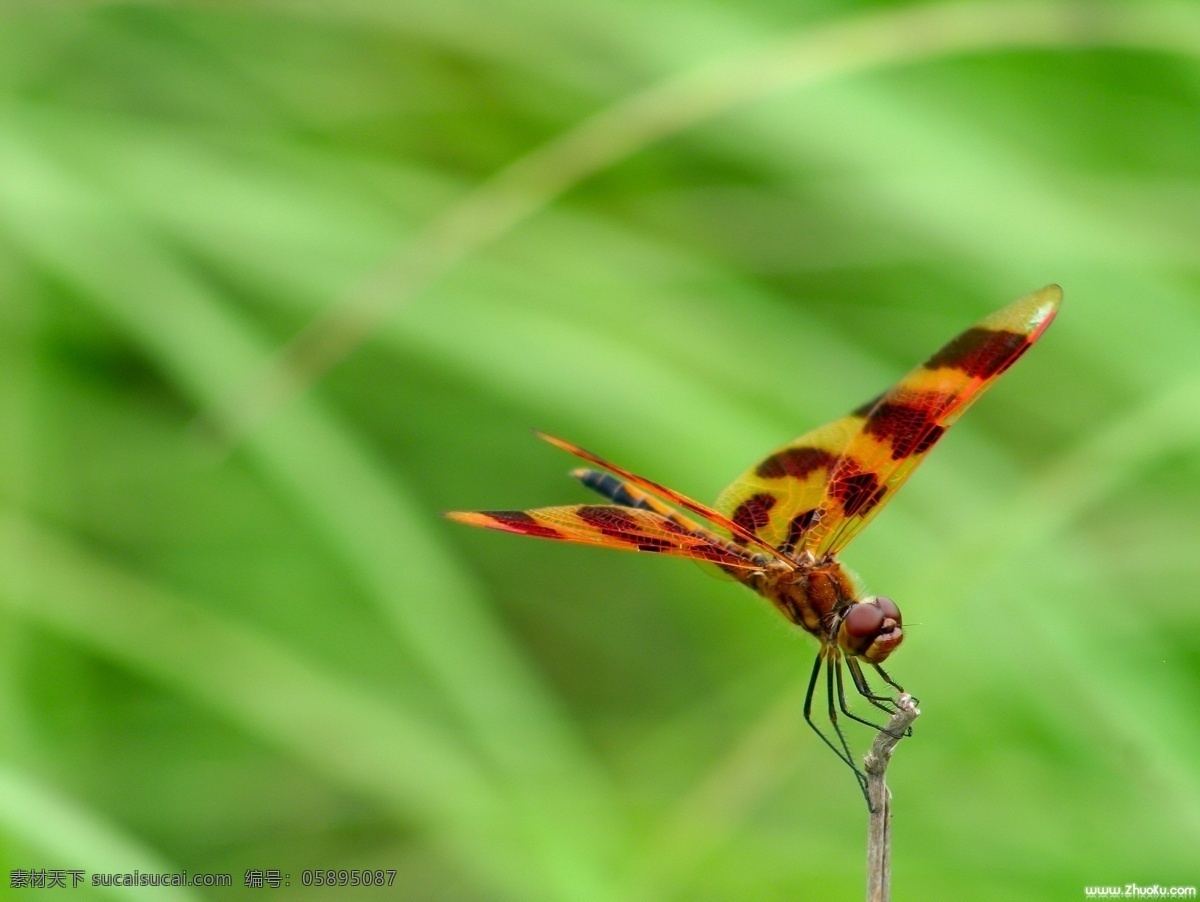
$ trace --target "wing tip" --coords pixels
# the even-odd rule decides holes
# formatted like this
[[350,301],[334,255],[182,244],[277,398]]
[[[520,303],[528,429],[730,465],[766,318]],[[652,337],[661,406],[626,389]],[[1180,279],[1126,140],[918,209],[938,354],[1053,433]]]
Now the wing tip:
[[1056,283],[1051,283],[1036,291],[1032,292],[1024,299],[1034,307],[1029,318],[1031,341],[1036,339],[1051,323],[1059,311],[1063,298],[1063,291],[1060,285]]
[[502,519],[495,516],[495,514],[505,512],[479,511],[442,511],[441,516],[449,520],[476,527],[512,532],[517,531],[512,524],[507,523]]
[[1051,283],[1026,294],[982,320],[978,325],[984,328],[998,329],[1022,333],[1031,342],[1036,340],[1054,319],[1061,305],[1063,294],[1061,286],[1056,283]]
[[546,535],[546,531],[542,529],[536,520],[529,512],[516,510],[489,510],[485,511],[442,511],[442,516],[451,520],[473,526],[526,535]]
[[611,466],[591,452],[562,438],[534,429],[533,433],[538,438],[561,450],[598,465],[611,468]]
[[1057,283],[1051,283],[1031,293],[1030,297],[1036,300],[1039,307],[1048,310],[1057,310],[1061,305],[1064,294],[1062,287]]

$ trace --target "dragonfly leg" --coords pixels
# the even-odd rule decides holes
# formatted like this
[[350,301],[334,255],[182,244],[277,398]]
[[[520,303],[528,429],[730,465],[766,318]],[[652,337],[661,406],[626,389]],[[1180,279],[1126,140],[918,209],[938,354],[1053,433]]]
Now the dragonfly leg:
[[[872,704],[891,715],[898,711],[896,704],[893,700],[873,694],[856,659],[847,658],[847,665],[851,672],[856,688],[863,697],[869,700]],[[843,711],[847,716],[856,721],[898,739],[905,735],[911,735],[911,729],[907,732],[898,736],[890,731],[884,726],[879,725],[853,714],[846,706],[840,669],[838,675],[838,684],[839,698]]]
[[[879,664],[872,664],[872,666],[878,674],[887,684],[901,693],[905,693],[905,690],[889,676]],[[913,700],[914,704],[919,704],[919,700],[914,696],[910,696]]]
[[894,715],[898,709],[895,701],[889,697],[878,695],[873,692],[857,659],[848,657],[847,664],[856,688],[859,694],[870,702],[874,706],[884,711],[890,715]]
[[[846,699],[841,668],[839,666],[836,674],[837,696],[841,712],[852,720],[872,728],[877,731],[885,731],[884,727],[869,720],[859,716],[849,709]],[[860,693],[871,700],[871,695],[863,692],[863,687],[858,685],[858,681],[855,677],[855,684]],[[850,668],[853,677],[855,671],[853,659],[847,659],[847,664]],[[894,713],[875,700],[871,702],[889,713]]]
[[[891,714],[895,714],[899,710],[896,701],[885,697],[876,695],[872,693],[858,661],[850,658],[848,662],[855,679],[856,686],[861,694],[877,706]],[[878,664],[871,664],[889,686],[904,694],[903,688],[893,681]],[[902,735],[906,737],[913,735],[911,726]],[[913,698],[914,703],[918,703],[918,699]]]
[[[827,661],[827,647],[823,646],[816,657],[809,681],[804,704],[804,719],[813,730],[838,757],[854,773],[862,791],[866,794],[866,777],[855,764],[847,743],[837,723],[836,711],[833,699],[833,679],[832,662]],[[830,721],[840,742],[840,749],[821,729],[812,718],[812,705],[817,684],[822,668],[825,664],[829,665],[828,673],[829,713]]]

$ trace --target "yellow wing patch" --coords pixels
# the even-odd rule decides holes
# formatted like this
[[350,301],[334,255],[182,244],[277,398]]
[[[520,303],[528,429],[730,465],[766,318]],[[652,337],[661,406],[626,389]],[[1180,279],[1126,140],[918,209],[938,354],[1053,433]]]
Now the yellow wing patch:
[[806,550],[817,556],[837,553],[880,511],[954,421],[1039,338],[1055,316],[1061,301],[1061,289],[1052,285],[1021,298],[963,332],[884,394],[847,416],[810,432],[777,450],[739,477],[719,498],[716,508],[740,527],[789,555]]

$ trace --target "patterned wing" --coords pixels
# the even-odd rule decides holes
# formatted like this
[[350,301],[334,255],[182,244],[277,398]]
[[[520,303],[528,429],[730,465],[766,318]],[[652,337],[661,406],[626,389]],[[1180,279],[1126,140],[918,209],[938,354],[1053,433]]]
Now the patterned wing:
[[673,520],[654,511],[617,505],[573,505],[518,511],[456,511],[443,514],[448,518],[472,525],[525,535],[619,549],[666,554],[690,558],[733,570],[761,570],[763,562],[755,562],[712,537],[690,531]]
[[1038,339],[1053,320],[1061,301],[1061,289],[1054,284],[1017,300],[959,335],[887,392],[843,418],[800,437],[750,469],[723,493],[716,506],[735,522],[784,551],[807,550],[818,556],[837,553],[882,509],[942,435],[973,402]]
[[[863,418],[858,412],[806,433],[773,453],[747,471],[721,493],[715,507],[743,529],[752,533],[788,556],[804,546],[803,540],[823,514],[822,503],[830,477],[842,451],[862,428]],[[741,544],[739,537],[735,535],[733,541]]]
[[[742,525],[729,519],[721,512],[705,506],[678,492],[615,465],[582,448],[564,440],[535,430],[535,435],[545,441],[582,459],[611,471],[642,491],[676,505],[698,515],[713,524],[729,531],[738,545],[754,544],[770,558],[789,566],[791,562],[778,554],[774,547],[750,531],[743,529]],[[684,520],[676,511],[667,515],[679,525],[696,525]],[[658,502],[653,508],[661,511],[665,507]]]

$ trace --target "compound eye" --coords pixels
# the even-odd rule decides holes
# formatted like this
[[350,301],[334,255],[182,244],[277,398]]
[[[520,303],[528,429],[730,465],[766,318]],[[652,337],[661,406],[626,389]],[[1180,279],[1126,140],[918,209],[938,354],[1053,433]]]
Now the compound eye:
[[897,605],[888,597],[884,596],[880,596],[875,599],[875,603],[883,613],[885,617],[895,620],[898,624],[902,622],[901,614]]
[[866,603],[860,603],[853,606],[846,616],[844,622],[845,629],[850,636],[856,638],[863,638],[872,637],[877,634],[883,623],[885,616],[884,611],[874,604]]

